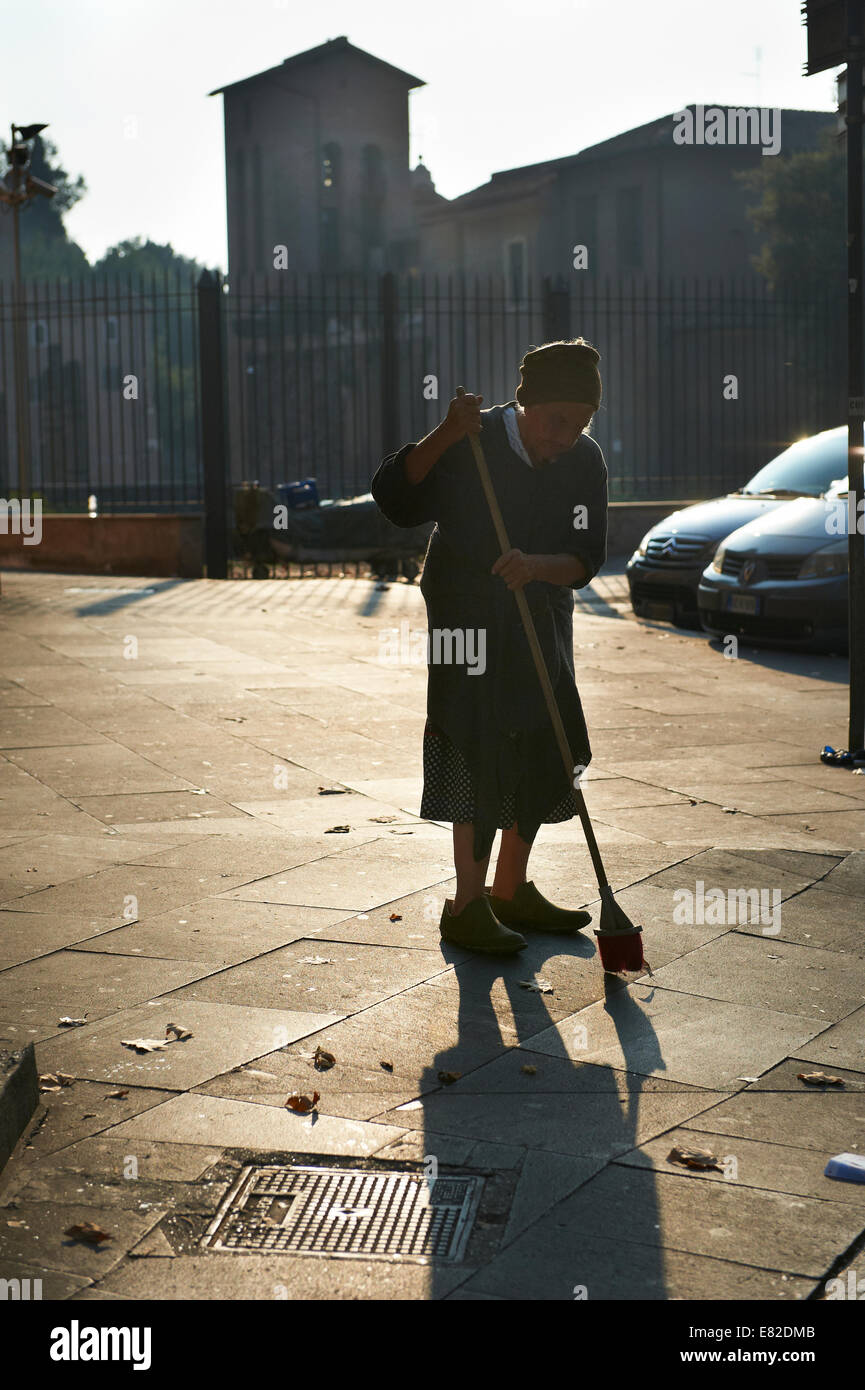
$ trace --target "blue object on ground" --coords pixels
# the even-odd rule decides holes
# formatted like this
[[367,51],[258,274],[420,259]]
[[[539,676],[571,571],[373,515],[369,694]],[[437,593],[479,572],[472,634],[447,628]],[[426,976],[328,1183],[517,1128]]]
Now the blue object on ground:
[[302,480],[278,485],[277,492],[281,503],[294,510],[301,510],[319,506],[319,498],[316,480],[312,477],[308,477]]
[[844,1153],[832,1157],[828,1162],[824,1170],[824,1175],[837,1180],[865,1183],[865,1156],[851,1153]]

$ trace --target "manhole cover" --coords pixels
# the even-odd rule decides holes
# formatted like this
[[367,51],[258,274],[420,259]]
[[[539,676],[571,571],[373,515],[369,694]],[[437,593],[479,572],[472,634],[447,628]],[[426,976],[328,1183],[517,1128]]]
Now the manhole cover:
[[205,1233],[202,1244],[213,1251],[246,1253],[261,1252],[373,1258],[396,1257],[460,1261],[480,1200],[482,1178],[471,1176],[446,1177],[429,1182],[422,1174],[301,1166],[245,1167]]

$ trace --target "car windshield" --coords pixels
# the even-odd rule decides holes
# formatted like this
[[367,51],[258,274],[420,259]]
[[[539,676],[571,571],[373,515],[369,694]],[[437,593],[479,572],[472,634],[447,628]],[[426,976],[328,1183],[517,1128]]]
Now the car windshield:
[[847,456],[847,430],[816,435],[795,443],[758,471],[740,491],[746,495],[820,496],[833,482],[846,474]]

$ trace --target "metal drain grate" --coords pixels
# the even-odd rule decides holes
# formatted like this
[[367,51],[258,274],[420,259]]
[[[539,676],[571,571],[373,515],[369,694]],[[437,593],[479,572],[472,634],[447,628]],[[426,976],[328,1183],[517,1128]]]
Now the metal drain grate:
[[478,1207],[483,1179],[474,1176],[439,1178],[430,1183],[422,1174],[301,1166],[245,1167],[225,1198],[201,1243],[207,1248],[221,1252],[306,1254],[345,1257],[460,1260]]

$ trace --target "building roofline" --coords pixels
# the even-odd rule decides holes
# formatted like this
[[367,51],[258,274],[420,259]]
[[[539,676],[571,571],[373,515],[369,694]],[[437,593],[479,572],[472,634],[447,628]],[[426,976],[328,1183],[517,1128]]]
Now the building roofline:
[[346,36],[339,36],[313,48],[287,58],[279,65],[231,83],[226,84],[208,93],[208,96],[221,94],[252,83],[269,76],[289,70],[323,61],[337,53],[351,53],[386,71],[391,75],[400,79],[409,89],[426,85],[425,81],[401,69],[350,43]]

